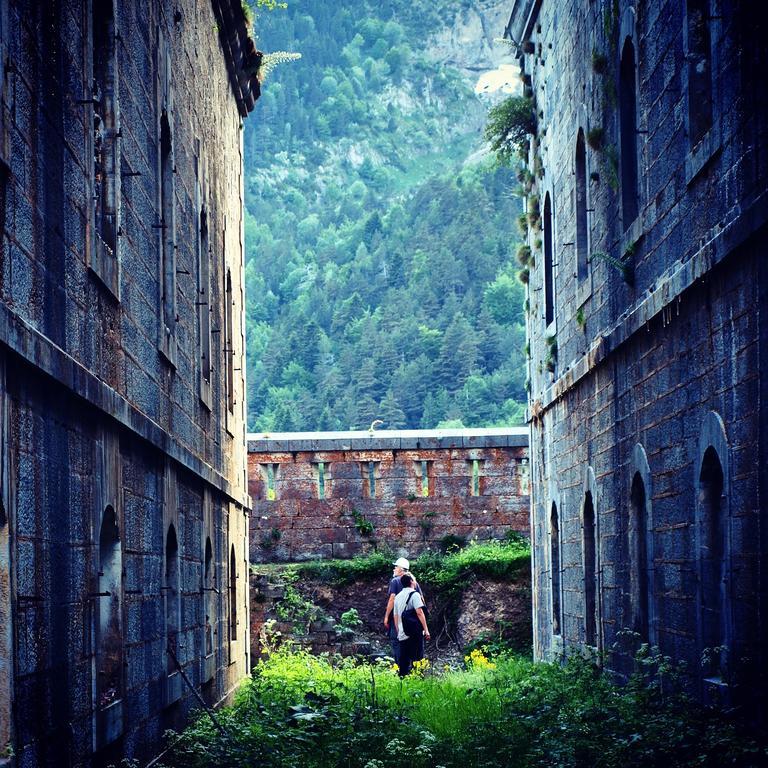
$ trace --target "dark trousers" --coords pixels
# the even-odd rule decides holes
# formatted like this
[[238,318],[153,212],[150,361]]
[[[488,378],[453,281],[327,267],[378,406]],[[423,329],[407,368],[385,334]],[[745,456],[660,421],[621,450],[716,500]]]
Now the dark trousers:
[[413,662],[420,660],[424,657],[423,644],[423,636],[410,637],[405,640],[399,641],[399,649],[398,672],[399,676],[403,677],[410,673],[413,666]]
[[400,656],[400,642],[397,638],[397,631],[395,627],[394,620],[392,619],[388,630],[388,634],[392,651],[392,655],[396,664],[399,664]]

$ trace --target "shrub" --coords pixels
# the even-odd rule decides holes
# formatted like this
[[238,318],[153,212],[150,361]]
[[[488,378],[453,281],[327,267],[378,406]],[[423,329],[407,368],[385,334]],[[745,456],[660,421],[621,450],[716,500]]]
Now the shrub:
[[536,118],[532,100],[525,97],[511,96],[490,109],[484,135],[500,162],[505,165],[510,164],[515,153],[522,154],[529,135],[536,134]]

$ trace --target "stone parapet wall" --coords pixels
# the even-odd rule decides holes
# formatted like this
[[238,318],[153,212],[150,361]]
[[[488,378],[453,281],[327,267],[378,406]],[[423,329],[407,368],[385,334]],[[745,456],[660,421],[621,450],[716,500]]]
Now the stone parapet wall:
[[[527,430],[489,431],[477,430],[466,434],[422,432],[396,433],[330,433],[323,437],[281,435],[249,440],[249,491],[253,499],[250,541],[251,562],[293,561],[320,558],[345,558],[377,548],[387,548],[412,556],[426,549],[437,548],[448,536],[483,539],[500,538],[512,531],[527,535],[529,519]],[[320,488],[320,462],[323,484]]]

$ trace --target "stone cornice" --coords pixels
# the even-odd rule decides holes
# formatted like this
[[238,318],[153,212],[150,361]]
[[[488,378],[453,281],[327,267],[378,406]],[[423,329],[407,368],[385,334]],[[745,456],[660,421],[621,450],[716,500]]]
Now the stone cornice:
[[[744,209],[736,210],[730,222],[719,230],[688,260],[674,262],[649,290],[644,294],[609,328],[598,334],[587,352],[571,364],[565,372],[535,399],[537,417],[564,396],[586,376],[666,308],[670,306],[698,281],[706,277],[714,267],[725,259],[756,232],[768,223],[768,192],[764,192]],[[533,415],[529,407],[529,422]]]
[[227,478],[182,445],[168,432],[133,405],[114,389],[98,378],[70,355],[29,324],[4,304],[0,303],[0,344],[20,357],[30,365],[137,436],[143,439],[242,507],[250,509],[250,497],[238,494]]
[[356,451],[454,449],[472,449],[496,447],[527,447],[529,438],[528,427],[513,428],[422,430],[380,430],[372,432],[360,431],[340,432],[253,434],[247,436],[249,454],[258,453],[317,451]]

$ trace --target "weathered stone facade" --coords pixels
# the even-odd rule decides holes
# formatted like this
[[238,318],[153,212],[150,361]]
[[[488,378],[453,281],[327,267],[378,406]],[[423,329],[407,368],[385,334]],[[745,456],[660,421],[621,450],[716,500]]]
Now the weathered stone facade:
[[534,257],[528,286],[531,396],[535,654],[538,658],[558,656],[566,646],[589,645],[608,654],[606,664],[622,672],[631,669],[630,653],[612,653],[622,628],[690,666],[704,699],[736,700],[763,689],[767,662],[768,528],[765,505],[768,458],[768,410],[764,407],[768,366],[767,275],[768,93],[759,75],[768,63],[765,26],[745,4],[706,0],[589,3],[519,0],[513,4],[507,35],[516,41],[528,94],[534,96],[539,128],[529,147],[529,235]]
[[379,546],[413,556],[427,548],[437,549],[446,536],[485,539],[502,537],[510,530],[527,535],[529,527],[528,429],[524,428],[499,429],[305,433],[285,433],[266,436],[248,435],[249,491],[254,503],[250,539],[252,562],[295,561],[314,558],[347,558]]
[[189,682],[211,706],[226,698],[249,669],[247,578],[248,500],[245,473],[241,122],[255,101],[241,65],[248,35],[239,1],[117,2],[110,0],[29,3],[12,0],[0,3],[0,44],[3,60],[0,121],[0,448],[0,751],[20,767],[118,763],[121,756],[144,759],[161,749],[163,730],[181,725],[191,707],[199,706]]

